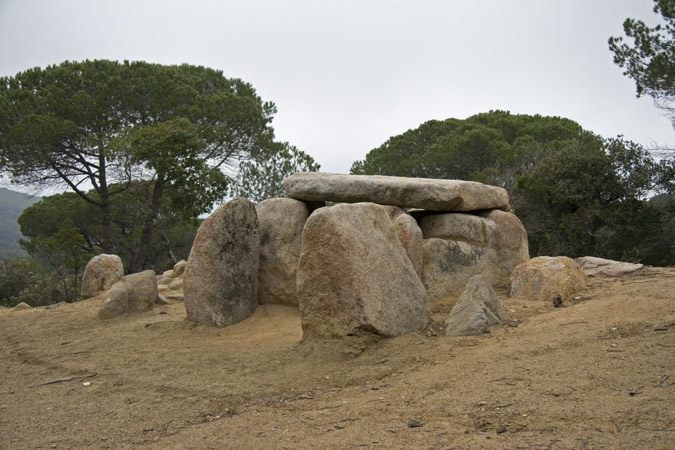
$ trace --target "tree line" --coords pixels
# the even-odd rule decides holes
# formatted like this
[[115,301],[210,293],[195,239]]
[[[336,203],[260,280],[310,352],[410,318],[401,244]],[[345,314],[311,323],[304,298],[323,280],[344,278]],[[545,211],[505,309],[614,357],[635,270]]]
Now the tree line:
[[[256,202],[266,198],[284,195],[281,180],[295,171],[320,170],[313,158],[290,144],[276,141],[271,123],[277,107],[261,99],[251,85],[241,80],[226,78],[220,71],[191,65],[165,66],[141,62],[94,60],[31,69],[0,80],[0,175],[18,184],[39,187],[67,187],[69,192],[48,197],[25,210],[19,221],[24,238],[20,243],[34,259],[0,260],[0,303],[13,304],[25,299],[35,304],[77,300],[81,273],[90,256],[103,252],[121,255],[128,273],[150,268],[161,271],[188,254],[200,217],[228,196],[245,196]],[[388,140],[351,166],[351,173],[474,180],[503,187],[510,193],[513,209],[528,230],[531,255],[597,256],[656,265],[675,265],[675,160],[655,161],[646,149],[621,137],[599,137],[570,119],[492,111],[464,119],[432,120]],[[611,37],[607,43],[617,65],[636,83],[637,97],[648,95],[673,120],[675,89],[675,4],[672,0],[654,0],[654,11],[663,22],[652,28],[630,17],[624,23],[624,37]]]

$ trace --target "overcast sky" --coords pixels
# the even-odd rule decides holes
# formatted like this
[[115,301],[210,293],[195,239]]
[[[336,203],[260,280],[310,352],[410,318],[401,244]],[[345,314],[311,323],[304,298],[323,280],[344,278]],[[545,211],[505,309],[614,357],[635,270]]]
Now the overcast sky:
[[28,68],[86,59],[139,60],[163,64],[189,63],[222,70],[227,77],[238,77],[252,84],[264,100],[274,101],[279,109],[274,121],[277,139],[287,141],[314,157],[325,172],[347,173],[352,163],[390,138],[431,119],[462,118],[496,109],[517,113],[561,116],[577,121],[585,128],[608,138],[621,134],[648,147],[675,145],[675,131],[648,98],[636,99],[634,83],[614,63],[606,42],[609,37],[623,35],[622,24],[626,17],[636,17],[654,25],[659,18],[651,11],[653,0],[330,0],[189,0],[0,0],[0,76],[12,76]]

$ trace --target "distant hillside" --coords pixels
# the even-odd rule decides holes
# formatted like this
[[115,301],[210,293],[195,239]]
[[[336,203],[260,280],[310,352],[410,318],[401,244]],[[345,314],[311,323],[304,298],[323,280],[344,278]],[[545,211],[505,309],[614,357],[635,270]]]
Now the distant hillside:
[[25,253],[18,244],[18,240],[22,237],[17,220],[25,208],[40,200],[42,198],[14,191],[4,188],[0,188],[0,258],[4,258],[10,256],[25,256]]

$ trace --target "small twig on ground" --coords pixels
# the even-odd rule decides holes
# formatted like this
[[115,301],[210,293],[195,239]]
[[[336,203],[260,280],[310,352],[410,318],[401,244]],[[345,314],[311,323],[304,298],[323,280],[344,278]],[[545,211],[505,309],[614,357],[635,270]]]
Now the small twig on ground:
[[41,386],[53,384],[64,382],[73,381],[73,380],[89,378],[94,377],[98,374],[94,373],[93,374],[89,374],[80,376],[76,376],[67,378],[59,379],[46,382],[38,385],[39,386]]
[[654,386],[657,387],[664,383],[669,377],[669,375],[666,375]]

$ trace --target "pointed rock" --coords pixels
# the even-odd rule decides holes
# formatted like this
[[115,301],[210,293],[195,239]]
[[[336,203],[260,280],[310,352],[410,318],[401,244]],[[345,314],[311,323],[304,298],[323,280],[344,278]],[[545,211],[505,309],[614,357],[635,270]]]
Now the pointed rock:
[[490,326],[499,323],[503,320],[503,307],[501,302],[492,288],[481,275],[476,275],[470,279],[446,321],[446,335],[451,336],[465,336],[482,334],[488,331]]

